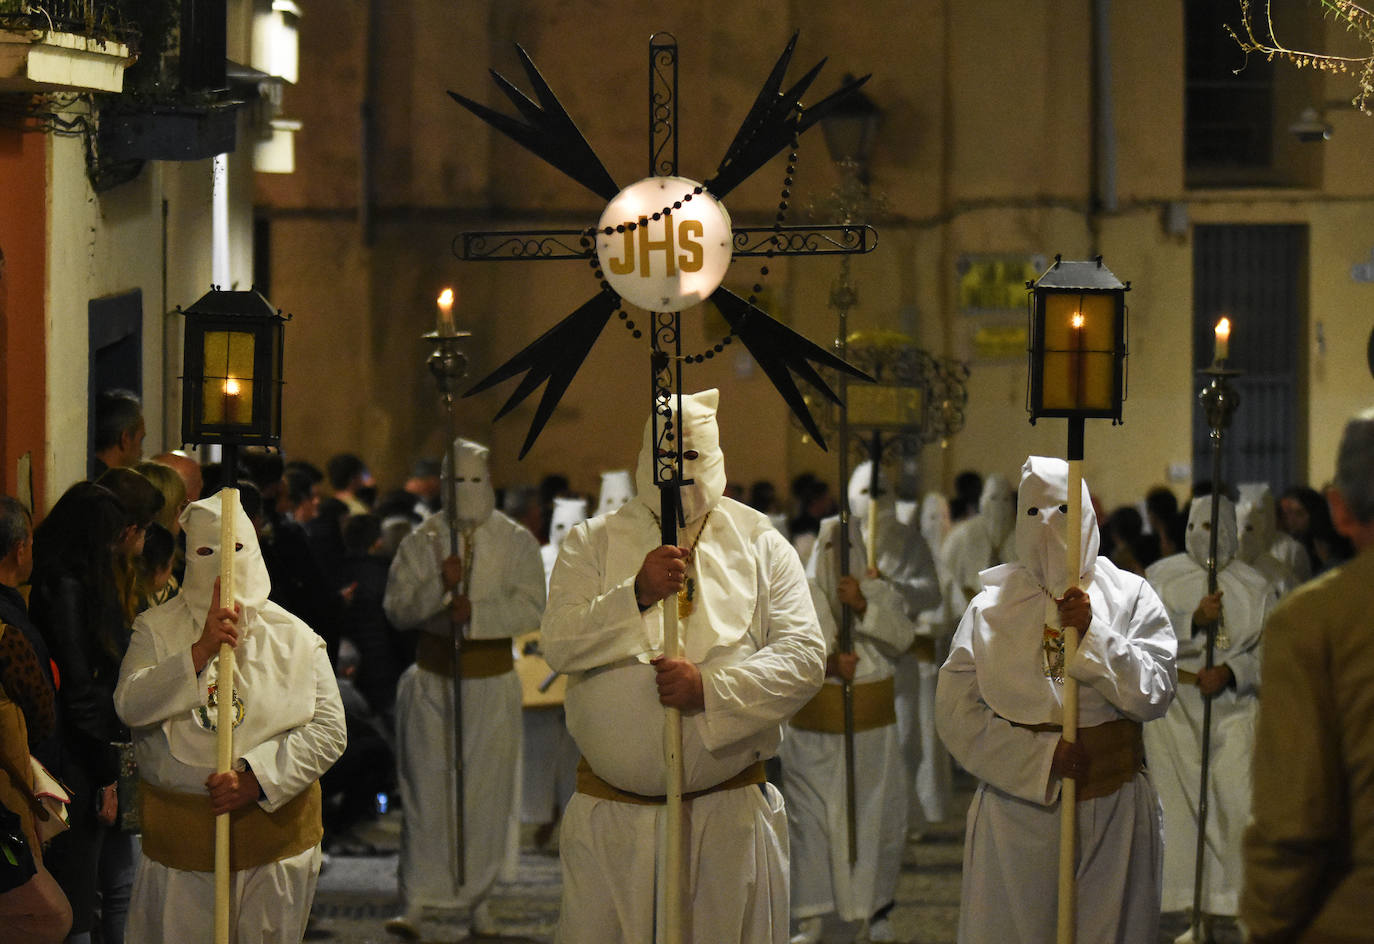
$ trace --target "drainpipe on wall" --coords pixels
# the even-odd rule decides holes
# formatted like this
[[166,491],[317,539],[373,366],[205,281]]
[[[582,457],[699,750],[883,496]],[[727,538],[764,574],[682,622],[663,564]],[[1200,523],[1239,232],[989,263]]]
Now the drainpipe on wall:
[[1117,148],[1112,90],[1111,39],[1111,0],[1094,0],[1092,35],[1093,74],[1092,105],[1093,189],[1089,222],[1092,256],[1100,253],[1101,216],[1116,213],[1118,208],[1117,177]]
[[378,27],[381,17],[380,0],[368,0],[363,75],[363,99],[360,108],[359,208],[358,217],[363,246],[370,247],[374,241],[374,175],[373,160],[376,132],[376,98],[381,39]]

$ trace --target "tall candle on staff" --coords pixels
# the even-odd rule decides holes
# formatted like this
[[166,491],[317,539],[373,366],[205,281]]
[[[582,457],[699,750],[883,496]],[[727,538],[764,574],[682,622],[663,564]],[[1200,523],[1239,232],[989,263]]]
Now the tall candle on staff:
[[1229,337],[1231,329],[1229,318],[1223,317],[1215,327],[1215,344],[1214,363],[1219,365],[1227,359],[1229,354]]
[[455,328],[452,311],[455,297],[452,288],[445,287],[437,299],[438,316],[436,330],[439,335],[451,335],[455,333]]
[[1085,318],[1081,311],[1075,311],[1070,320],[1072,335],[1071,362],[1071,373],[1074,385],[1074,406],[1080,406],[1084,403],[1085,388],[1085,343],[1084,334]]
[[233,377],[227,377],[223,385],[223,390],[225,401],[225,421],[229,423],[239,423],[243,422],[240,416],[240,395],[241,389],[239,381]]

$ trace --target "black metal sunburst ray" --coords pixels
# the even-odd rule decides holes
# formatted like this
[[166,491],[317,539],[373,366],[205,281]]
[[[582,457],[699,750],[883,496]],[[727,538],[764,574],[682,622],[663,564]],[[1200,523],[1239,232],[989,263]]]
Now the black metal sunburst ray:
[[[793,137],[815,124],[867,81],[868,75],[847,82],[839,89],[816,104],[802,110],[800,101],[827,61],[823,58],[785,92],[780,90],[798,38],[795,32],[774,67],[728,148],[716,173],[705,186],[718,199],[722,198],[766,163],[791,144]],[[800,111],[800,119],[794,117]]]
[[774,319],[765,312],[728,289],[720,287],[709,297],[749,351],[802,425],[822,449],[826,449],[825,441],[792,376],[793,372],[833,403],[839,404],[839,397],[812,366],[811,362],[843,372],[859,380],[873,382],[867,374]]
[[607,201],[613,198],[620,189],[522,47],[517,44],[516,49],[538,101],[533,101],[508,80],[493,70],[489,70],[497,85],[519,111],[521,119],[513,118],[450,90],[448,94],[464,107],[491,126]]
[[495,416],[496,420],[510,412],[542,384],[547,383],[519,455],[523,460],[555,409],[607,322],[620,305],[620,297],[612,291],[604,289],[463,394],[469,397],[524,372],[525,376]]

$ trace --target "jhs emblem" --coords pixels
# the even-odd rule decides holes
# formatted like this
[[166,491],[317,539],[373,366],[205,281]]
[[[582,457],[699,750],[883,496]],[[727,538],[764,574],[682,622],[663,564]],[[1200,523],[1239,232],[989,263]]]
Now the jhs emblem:
[[651,311],[676,313],[702,301],[719,286],[731,261],[733,235],[729,217],[723,206],[697,181],[671,176],[655,176],[625,187],[607,206],[598,225],[595,253],[609,285],[626,301]]
[[1045,624],[1042,638],[1043,668],[1045,677],[1052,679],[1055,683],[1062,684],[1064,679],[1065,653],[1065,646],[1062,630]]
[[[193,712],[198,724],[205,730],[216,731],[218,722],[218,685],[216,681],[208,686],[208,695],[206,703],[196,708]],[[233,728],[239,727],[244,718],[245,710],[244,703],[236,690],[233,695]]]

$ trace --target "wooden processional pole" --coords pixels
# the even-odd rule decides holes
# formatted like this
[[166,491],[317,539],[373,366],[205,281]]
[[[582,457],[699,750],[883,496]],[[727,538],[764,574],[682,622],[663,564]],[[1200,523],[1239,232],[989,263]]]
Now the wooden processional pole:
[[[1073,944],[1076,936],[1076,817],[1077,781],[1065,776],[1061,783],[1061,822],[1060,837],[1057,944]],[[1070,588],[1078,588],[1081,568],[1082,478],[1084,423],[1083,417],[1069,417],[1066,543],[1066,571]],[[1077,742],[1078,720],[1078,682],[1069,674],[1069,667],[1075,657],[1079,641],[1077,629],[1071,626],[1061,626],[1064,649],[1062,731],[1061,736],[1067,743]]]
[[[233,768],[234,681],[236,660],[234,647],[222,642],[219,652],[216,685],[217,774],[227,773]],[[215,903],[214,924],[215,944],[230,944],[230,813],[216,815],[215,854]],[[236,522],[239,505],[239,491],[235,488],[221,488],[220,600],[223,607],[233,608],[235,599],[234,568],[236,545]],[[227,470],[235,467],[227,461],[222,466]]]

